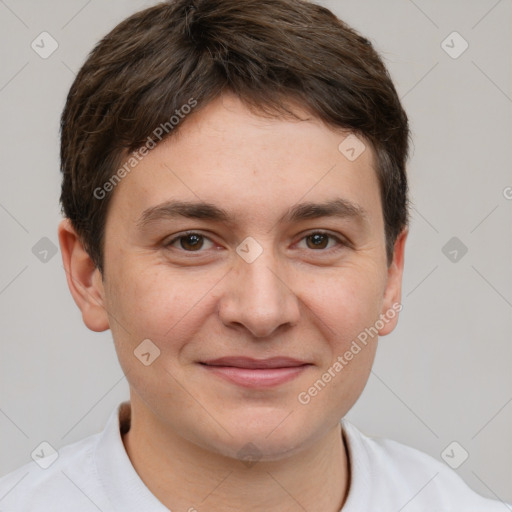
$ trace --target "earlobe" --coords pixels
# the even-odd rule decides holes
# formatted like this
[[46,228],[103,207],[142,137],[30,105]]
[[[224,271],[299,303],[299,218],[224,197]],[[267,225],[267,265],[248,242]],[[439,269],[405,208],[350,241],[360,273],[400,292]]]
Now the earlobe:
[[379,336],[383,336],[388,334],[393,331],[397,324],[398,320],[398,314],[401,309],[402,279],[403,275],[405,244],[409,230],[406,227],[398,236],[395,242],[393,260],[388,269],[387,280],[382,308],[381,317],[384,322],[383,328],[379,330]]
[[109,328],[108,315],[104,305],[104,291],[101,274],[84,248],[79,237],[68,219],[64,219],[60,224],[58,230],[59,240],[68,286],[75,302],[81,311],[84,323],[90,329],[97,332],[105,331]]

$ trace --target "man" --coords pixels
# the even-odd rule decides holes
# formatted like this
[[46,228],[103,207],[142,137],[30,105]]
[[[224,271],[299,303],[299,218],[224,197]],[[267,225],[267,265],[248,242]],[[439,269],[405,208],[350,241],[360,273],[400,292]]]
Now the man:
[[65,217],[58,230],[69,288],[89,330],[111,330],[119,360],[130,386],[130,399],[113,412],[104,432],[62,449],[57,461],[46,470],[24,467],[1,480],[4,510],[29,511],[264,511],[500,511],[504,506],[477,496],[445,465],[413,449],[394,442],[368,438],[343,419],[363,391],[371,369],[378,338],[392,332],[398,320],[407,225],[407,180],[408,122],[387,71],[370,43],[324,8],[297,0],[180,0],[158,4],[123,21],[96,46],[75,79],[62,116],[62,203]]

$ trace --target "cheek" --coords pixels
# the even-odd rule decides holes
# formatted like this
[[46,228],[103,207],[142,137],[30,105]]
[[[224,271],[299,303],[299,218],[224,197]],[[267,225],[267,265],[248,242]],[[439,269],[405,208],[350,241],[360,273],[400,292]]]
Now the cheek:
[[[179,291],[175,286],[169,287],[153,272],[136,271],[138,269],[127,264],[117,270],[119,271],[111,276],[109,299],[108,307],[111,314],[129,333],[129,337],[150,337],[163,328],[163,324],[172,321],[172,313],[178,314],[175,307],[179,302]],[[127,335],[126,331],[123,336]]]
[[128,260],[112,274],[108,306],[112,321],[111,327],[115,339],[122,350],[133,352],[134,347],[145,339],[151,339],[162,351],[179,352],[189,339],[200,329],[208,308],[212,309],[207,296],[218,280],[217,275],[202,276],[200,280],[192,271],[186,276],[184,271],[171,272],[169,268],[162,264],[146,262],[143,266],[137,261]]
[[323,286],[319,287],[314,295],[310,294],[310,305],[318,320],[316,324],[321,330],[326,341],[323,345],[322,355],[318,371],[303,387],[296,400],[314,416],[323,417],[328,416],[328,420],[334,424],[349,411],[361,394],[367,382],[375,356],[377,344],[377,337],[371,329],[379,318],[383,289],[382,277],[368,272],[339,272],[334,278],[323,281]]
[[325,331],[327,337],[331,342],[332,348],[339,352],[345,350],[345,346],[358,336],[366,328],[372,326],[379,317],[382,305],[385,276],[377,269],[369,266],[357,269],[351,268],[341,269],[329,278],[320,280],[310,295],[310,301],[313,301],[312,307],[324,324],[330,328]]

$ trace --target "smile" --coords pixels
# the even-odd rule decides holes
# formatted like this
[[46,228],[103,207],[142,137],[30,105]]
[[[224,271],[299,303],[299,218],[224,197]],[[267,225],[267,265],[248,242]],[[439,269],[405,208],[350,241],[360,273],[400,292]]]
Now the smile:
[[240,386],[248,388],[268,388],[277,386],[290,381],[297,377],[311,365],[310,363],[286,357],[278,357],[261,360],[243,357],[226,357],[200,363],[205,370],[217,376]]

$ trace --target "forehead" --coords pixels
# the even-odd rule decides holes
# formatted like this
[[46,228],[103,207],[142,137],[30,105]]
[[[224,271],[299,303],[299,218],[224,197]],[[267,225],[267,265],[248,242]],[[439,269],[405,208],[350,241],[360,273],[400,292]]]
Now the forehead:
[[367,142],[344,131],[331,128],[298,107],[296,111],[303,120],[264,117],[253,112],[234,96],[224,95],[186,118],[178,131],[152,149],[117,186],[110,209],[124,208],[125,216],[131,219],[152,207],[173,200],[209,203],[237,215],[241,219],[249,215],[282,218],[294,203],[332,200],[341,197],[362,210],[377,214],[380,207],[380,195],[373,151]]

